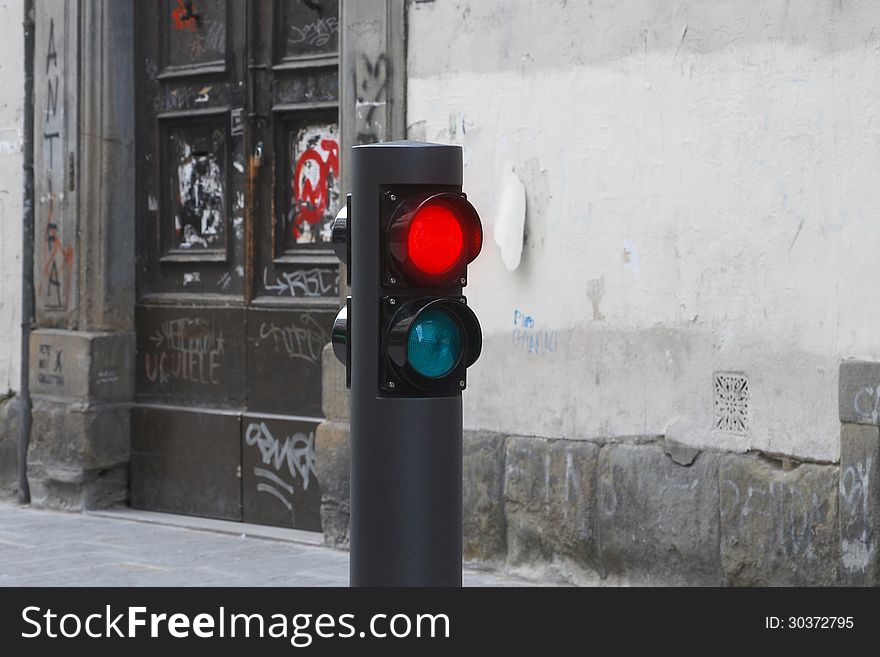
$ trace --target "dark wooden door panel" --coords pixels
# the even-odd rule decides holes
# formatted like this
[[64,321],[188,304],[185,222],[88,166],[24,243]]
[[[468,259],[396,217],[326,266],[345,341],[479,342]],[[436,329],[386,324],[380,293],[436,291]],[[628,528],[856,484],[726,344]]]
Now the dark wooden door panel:
[[247,332],[248,408],[257,411],[316,417],[321,417],[321,355],[324,346],[328,343],[335,313],[331,311],[281,310],[253,309],[247,315]]
[[263,1],[261,19],[255,31],[253,61],[262,73],[254,78],[254,104],[267,120],[255,126],[255,139],[263,145],[264,167],[271,175],[262,176],[254,194],[262,222],[255,234],[254,304],[327,309],[338,306],[339,289],[338,262],[331,249],[330,232],[332,221],[342,204],[339,182],[341,161],[338,121],[338,5],[336,1]]
[[136,363],[136,390],[139,401],[226,408],[237,408],[243,403],[246,395],[244,359],[244,311],[240,308],[214,308],[202,306],[143,306],[136,307],[137,342]]
[[246,259],[245,246],[246,150],[245,109],[245,21],[247,3],[228,0],[169,0],[139,4],[143,25],[140,44],[143,66],[139,72],[141,101],[138,105],[137,137],[138,143],[138,297],[163,301],[163,295],[182,296],[198,299],[210,295],[241,301],[244,293]]
[[136,406],[132,412],[131,481],[131,506],[138,508],[241,521],[240,432],[240,416],[201,413],[196,410],[179,410],[157,407]]
[[242,420],[242,470],[243,520],[247,522],[320,531],[320,485],[316,475],[314,446],[316,422],[294,420],[277,416],[245,415]]

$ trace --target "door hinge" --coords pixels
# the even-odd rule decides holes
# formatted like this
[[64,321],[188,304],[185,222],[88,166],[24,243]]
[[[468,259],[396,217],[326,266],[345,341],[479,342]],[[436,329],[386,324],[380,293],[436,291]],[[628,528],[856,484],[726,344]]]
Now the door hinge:
[[70,151],[68,161],[68,178],[69,182],[68,184],[70,192],[74,192],[76,188],[75,175],[76,172],[75,167],[75,154]]

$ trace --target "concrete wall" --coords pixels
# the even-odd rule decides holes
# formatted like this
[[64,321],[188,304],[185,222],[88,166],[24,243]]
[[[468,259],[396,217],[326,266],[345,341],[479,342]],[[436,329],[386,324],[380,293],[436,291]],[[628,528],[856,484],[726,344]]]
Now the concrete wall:
[[[869,0],[728,2],[605,0],[586,2],[440,0],[411,3],[408,18],[408,133],[411,138],[462,144],[465,152],[465,189],[485,220],[486,244],[471,272],[467,294],[484,327],[484,354],[471,371],[465,399],[465,427],[508,434],[587,439],[661,434],[687,444],[726,451],[756,450],[829,463],[839,459],[838,364],[844,358],[880,359],[880,297],[870,291],[880,275],[877,172],[880,168],[880,83],[880,5]],[[723,419],[744,412],[743,424]],[[716,372],[734,376],[715,382]],[[505,245],[507,264],[495,237]]]
[[20,408],[13,392],[19,389],[20,364],[22,199],[24,64],[23,4],[20,0],[0,1],[0,103],[0,495],[13,494],[17,480],[17,457]]
[[9,390],[18,389],[20,365],[21,257],[23,108],[24,86],[23,3],[19,0],[0,2],[0,93],[0,395]]

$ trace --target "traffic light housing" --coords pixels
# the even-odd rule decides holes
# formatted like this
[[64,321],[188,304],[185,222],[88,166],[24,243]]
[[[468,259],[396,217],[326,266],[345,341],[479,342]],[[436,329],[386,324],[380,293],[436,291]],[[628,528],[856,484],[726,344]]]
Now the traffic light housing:
[[391,288],[423,285],[427,287],[465,286],[467,266],[481,251],[483,235],[479,216],[464,194],[439,190],[435,192],[399,188],[386,190],[383,196],[385,206],[381,220],[385,244],[382,261],[384,283]]
[[[455,186],[393,185],[383,187],[380,194],[381,206],[378,214],[380,335],[377,392],[380,396],[450,396],[460,394],[467,386],[466,370],[478,359],[482,346],[481,328],[462,291],[467,284],[467,267],[481,251],[483,238],[482,225],[478,214],[465,195]],[[347,384],[350,388],[349,298],[334,322],[332,340],[336,356],[347,368]],[[351,200],[350,196],[334,222],[332,243],[337,256],[348,265],[350,285],[351,246],[349,216]]]
[[479,357],[482,341],[479,322],[461,292],[467,281],[467,265],[479,254],[482,244],[482,226],[477,212],[458,189],[440,186],[390,186],[382,191],[379,224],[380,229],[381,309],[379,391],[382,396],[433,396],[458,395],[466,386],[466,371]]

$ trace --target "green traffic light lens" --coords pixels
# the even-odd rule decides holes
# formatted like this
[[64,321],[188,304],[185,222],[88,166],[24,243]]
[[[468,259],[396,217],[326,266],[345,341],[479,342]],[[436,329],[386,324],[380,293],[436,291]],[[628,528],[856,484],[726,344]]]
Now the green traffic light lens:
[[440,378],[448,374],[460,360],[462,353],[462,335],[457,321],[449,314],[440,310],[427,310],[411,326],[407,344],[407,359],[410,365],[418,374],[430,378]]

